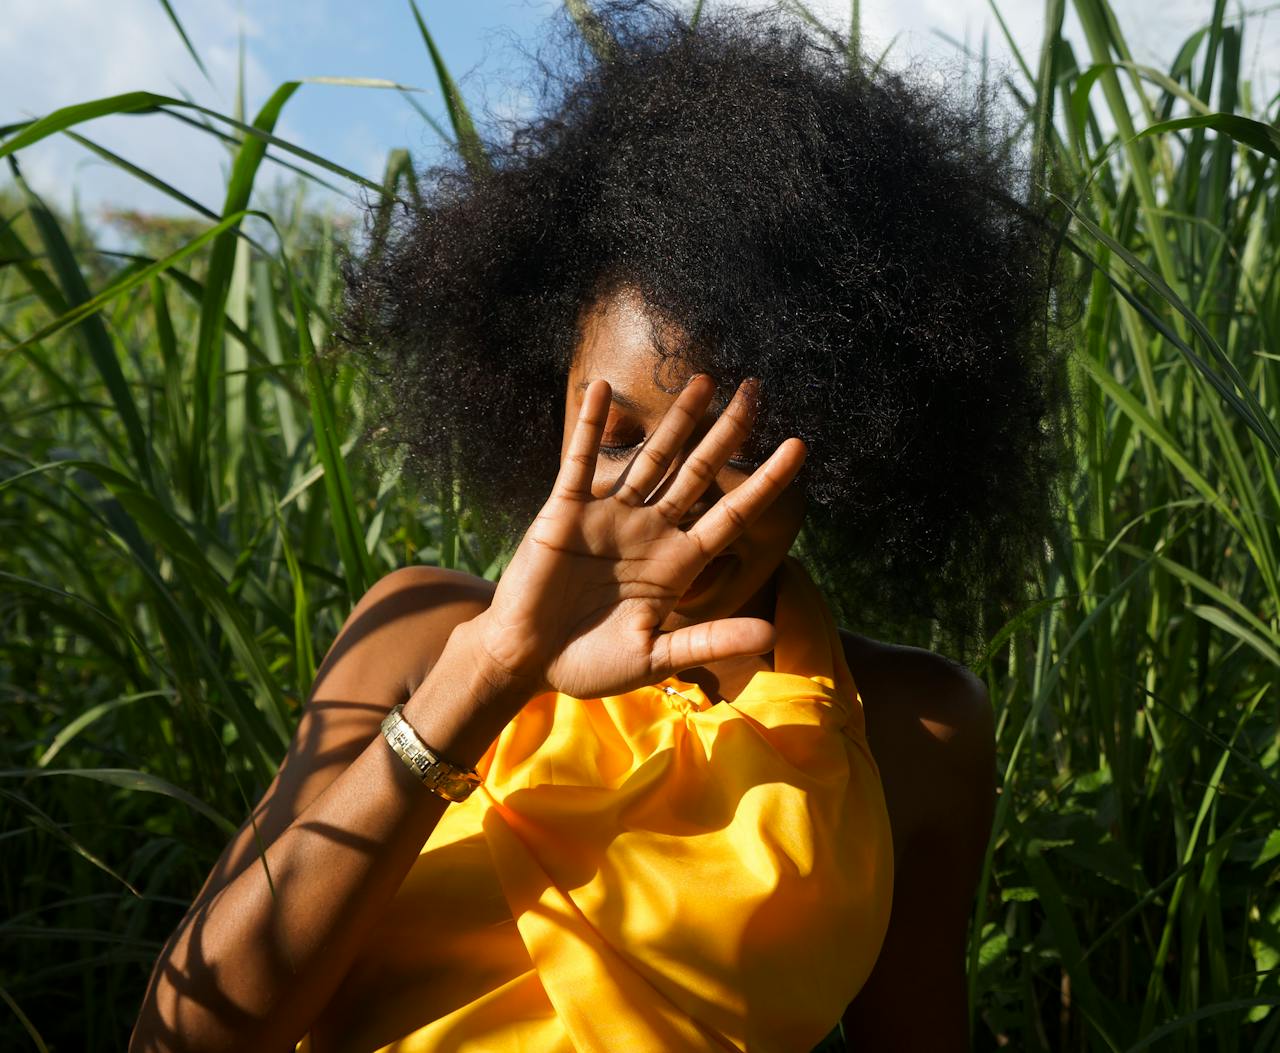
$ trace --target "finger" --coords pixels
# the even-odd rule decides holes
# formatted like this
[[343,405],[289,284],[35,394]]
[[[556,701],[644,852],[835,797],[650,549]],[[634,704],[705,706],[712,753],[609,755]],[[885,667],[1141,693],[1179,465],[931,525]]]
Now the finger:
[[758,382],[749,378],[739,386],[731,402],[712,427],[681,465],[671,482],[654,506],[672,523],[680,523],[688,510],[715,478],[728,460],[750,434],[755,417],[755,404]]
[[709,557],[722,551],[775,501],[793,480],[803,464],[807,450],[802,440],[793,437],[785,440],[763,464],[745,481],[726,494],[688,530],[687,535],[698,544],[701,551]]
[[766,653],[776,645],[776,630],[770,622],[756,618],[729,618],[700,623],[659,635],[654,641],[651,654],[651,676],[660,679],[691,667],[718,661]]
[[606,420],[612,390],[606,380],[598,379],[590,383],[584,393],[573,432],[553,488],[554,495],[576,499],[590,498],[596,469],[599,444]]
[[714,382],[705,374],[698,374],[691,378],[666,412],[656,429],[629,463],[616,484],[613,493],[623,503],[633,506],[642,505],[666,473],[677,453],[681,450],[703,416],[715,390]]

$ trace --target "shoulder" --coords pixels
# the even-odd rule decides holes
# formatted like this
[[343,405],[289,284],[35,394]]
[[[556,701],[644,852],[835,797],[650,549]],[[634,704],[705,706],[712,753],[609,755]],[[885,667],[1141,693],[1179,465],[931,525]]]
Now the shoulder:
[[939,654],[919,648],[886,643],[840,629],[846,657],[870,720],[873,716],[881,724],[917,729],[923,746],[925,737],[941,746],[951,747],[945,752],[957,762],[982,759],[993,754],[994,722],[988,692],[983,681],[960,663]]
[[985,839],[985,820],[994,797],[995,773],[994,718],[986,686],[981,679],[956,661],[923,649],[880,642],[842,629],[840,633],[847,661],[862,699],[869,743],[881,773],[895,829],[895,841],[957,818],[957,813],[968,813],[974,826],[973,837]]
[[377,581],[353,608],[317,676],[317,684],[339,665],[347,675],[373,675],[381,680],[390,679],[393,689],[407,696],[422,682],[455,627],[479,614],[490,605],[494,583],[460,571],[416,564],[394,570]]
[[[895,855],[893,900],[888,929],[871,975],[843,1018],[850,1047],[946,1050],[966,1049],[968,1007],[965,978],[966,931],[990,836],[995,796],[994,721],[983,681],[959,664],[926,650],[883,643],[841,630],[845,654],[863,702],[868,742],[880,771],[891,824]],[[930,1012],[919,1013],[921,991],[928,991]]]

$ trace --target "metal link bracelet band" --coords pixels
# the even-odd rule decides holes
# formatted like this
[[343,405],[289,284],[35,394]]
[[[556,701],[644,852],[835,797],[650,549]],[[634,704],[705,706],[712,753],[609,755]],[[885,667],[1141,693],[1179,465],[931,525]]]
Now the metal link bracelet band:
[[474,770],[458,768],[444,760],[429,748],[413,728],[402,716],[403,704],[396,704],[382,721],[381,728],[384,738],[409,768],[433,793],[450,802],[464,801],[481,784],[481,778]]

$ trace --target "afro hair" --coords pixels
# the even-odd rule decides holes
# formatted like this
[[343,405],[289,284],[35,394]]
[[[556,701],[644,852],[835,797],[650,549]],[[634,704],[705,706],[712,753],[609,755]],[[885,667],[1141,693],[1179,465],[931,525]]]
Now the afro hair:
[[500,537],[516,540],[548,495],[558,466],[565,388],[584,306],[623,287],[640,293],[664,334],[656,349],[716,378],[721,406],[744,376],[760,377],[761,404],[752,444],[765,450],[796,434],[809,449],[799,478],[809,512],[796,549],[845,621],[861,631],[944,638],[968,652],[975,630],[1024,601],[1044,555],[1065,472],[1069,404],[1051,263],[1056,237],[1049,215],[1028,205],[1028,167],[986,98],[942,87],[933,79],[869,68],[836,39],[777,12],[704,14],[696,26],[664,3],[630,2],[596,6],[591,46],[566,31],[548,63],[540,114],[486,142],[487,164],[458,157],[425,173],[421,198],[377,218],[379,233],[350,263],[342,324],[346,348],[363,361],[380,449],[404,450],[410,475],[433,486],[456,480],[467,506]]

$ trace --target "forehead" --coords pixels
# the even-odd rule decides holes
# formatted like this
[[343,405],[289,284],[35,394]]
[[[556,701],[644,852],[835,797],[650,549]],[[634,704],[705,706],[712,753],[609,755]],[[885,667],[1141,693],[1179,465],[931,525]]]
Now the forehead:
[[[692,371],[687,364],[669,356],[664,362],[655,347],[655,322],[637,293],[623,292],[601,299],[583,311],[580,327],[580,335],[569,377],[569,396],[576,399],[589,382],[596,379],[606,379],[615,391],[642,405],[663,405],[673,399]],[[659,382],[669,390],[663,391]]]

